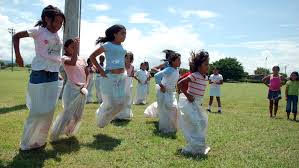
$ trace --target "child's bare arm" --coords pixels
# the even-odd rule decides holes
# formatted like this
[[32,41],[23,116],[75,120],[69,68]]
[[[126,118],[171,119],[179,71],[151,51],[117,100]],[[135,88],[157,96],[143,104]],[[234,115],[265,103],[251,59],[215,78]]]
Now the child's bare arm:
[[64,64],[72,66],[75,66],[77,61],[78,55],[78,53],[80,42],[78,38],[77,37],[74,41],[76,48],[75,46],[75,50],[73,54],[74,55],[72,55],[70,60],[66,60],[65,59]]
[[92,53],[89,58],[90,58],[90,59],[92,63],[93,64],[94,64],[97,70],[100,74],[101,76],[106,77],[107,77],[103,69],[98,63],[96,59],[96,57],[104,52],[106,50],[102,47],[99,48]]
[[183,78],[185,79],[180,80],[178,84],[177,83],[178,89],[179,91],[184,93],[187,98],[190,102],[193,102],[194,101],[194,97],[188,93],[187,94],[187,90],[182,88],[184,87],[182,86],[189,84],[187,83],[191,81],[192,80],[188,77]]
[[27,31],[23,31],[16,33],[13,37],[13,42],[15,53],[16,59],[16,63],[21,67],[25,66],[24,65],[23,59],[20,53],[20,49],[19,44],[20,39],[23,38],[29,37],[29,35]]
[[270,76],[267,76],[263,78],[262,81],[268,88],[269,86],[270,85],[266,82],[270,80]]
[[285,91],[285,97],[287,101],[288,91],[288,86],[287,84]]

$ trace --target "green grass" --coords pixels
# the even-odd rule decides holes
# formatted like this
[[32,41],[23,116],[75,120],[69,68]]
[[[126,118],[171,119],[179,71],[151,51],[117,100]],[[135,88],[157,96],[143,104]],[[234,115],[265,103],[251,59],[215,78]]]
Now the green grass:
[[[181,132],[178,132],[176,136],[169,136],[161,134],[157,131],[157,119],[147,119],[142,116],[146,106],[133,106],[134,117],[132,121],[113,123],[103,129],[97,128],[95,122],[95,114],[98,104],[86,104],[80,131],[75,137],[64,139],[54,144],[48,144],[44,151],[25,153],[19,153],[19,142],[22,134],[24,122],[28,114],[25,104],[25,95],[29,73],[25,71],[0,71],[0,155],[0,167],[267,167],[271,168],[276,167],[299,167],[299,123],[286,120],[285,101],[280,102],[278,117],[274,119],[269,119],[268,108],[268,102],[266,98],[267,90],[263,84],[231,84],[225,83],[222,88],[223,115],[213,113],[209,114],[208,143],[212,149],[207,158],[202,158],[180,155],[177,151],[186,144]],[[151,94],[149,98],[149,103],[155,101],[154,85],[152,80]],[[62,110],[60,101],[55,114]],[[204,106],[207,107],[208,97],[206,95]],[[212,110],[217,111],[215,102]]]

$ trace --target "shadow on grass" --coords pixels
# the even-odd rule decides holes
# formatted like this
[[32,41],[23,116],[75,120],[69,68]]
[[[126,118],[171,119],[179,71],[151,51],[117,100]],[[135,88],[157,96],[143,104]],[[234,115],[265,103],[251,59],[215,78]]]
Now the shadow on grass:
[[111,124],[112,124],[116,126],[121,126],[119,127],[127,126],[130,122],[132,120],[125,120],[117,119],[112,121],[111,120]]
[[155,128],[153,131],[153,134],[157,136],[159,136],[163,138],[176,139],[177,137],[176,133],[162,133],[159,129],[159,122],[157,121],[146,121],[146,124],[153,124]]
[[219,114],[219,115],[223,114],[223,112],[221,113],[217,111],[210,111],[212,112],[208,112],[208,114],[217,114],[215,115]]
[[103,134],[100,134],[92,136],[95,138],[93,142],[88,144],[83,145],[85,146],[96,149],[97,150],[112,151],[113,149],[121,144],[121,140],[119,139],[114,138]]
[[80,148],[78,140],[74,137],[72,137],[67,139],[63,139],[54,143],[51,143],[53,149],[49,150],[44,149],[28,151],[19,151],[19,153],[14,157],[12,162],[8,163],[8,165],[2,167],[20,167],[24,168],[27,167],[44,167],[44,162],[49,159],[53,159],[58,162],[62,161],[61,160],[60,156],[64,154],[67,154],[78,151]]
[[27,108],[26,105],[27,104],[19,104],[21,105],[17,105],[10,107],[8,107],[0,108],[0,114],[3,114],[15,111],[22,110]]
[[184,157],[188,159],[192,159],[198,161],[206,160],[208,159],[208,155],[203,155],[205,154],[199,155],[200,154],[196,155],[190,154],[185,154],[181,153],[182,149],[178,149],[175,154],[176,155],[179,157]]

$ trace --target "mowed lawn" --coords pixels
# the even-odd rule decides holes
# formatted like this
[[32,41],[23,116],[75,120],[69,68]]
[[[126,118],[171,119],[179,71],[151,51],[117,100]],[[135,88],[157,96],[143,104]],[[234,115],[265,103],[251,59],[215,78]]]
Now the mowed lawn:
[[[53,144],[49,143],[44,151],[40,151],[25,153],[19,153],[19,143],[25,120],[28,115],[28,111],[25,104],[25,97],[29,73],[25,71],[0,71],[0,167],[239,167],[267,167],[271,168],[278,167],[288,167],[299,168],[299,122],[295,122],[286,120],[285,105],[286,103],[284,99],[280,101],[277,119],[270,119],[268,113],[267,88],[261,84],[253,84],[239,83],[235,84],[225,83],[222,88],[222,94],[223,114],[210,113],[207,140],[212,149],[207,157],[196,157],[179,155],[178,150],[185,145],[185,141],[180,131],[175,135],[163,135],[157,131],[158,119],[148,119],[143,116],[143,112],[148,105],[155,101],[154,80],[151,81],[151,93],[149,97],[149,104],[137,106],[133,105],[134,119],[129,122],[115,122],[102,129],[96,127],[95,118],[95,112],[99,104],[86,104],[80,130],[75,137],[67,138]],[[55,113],[55,117],[62,109],[60,100]],[[208,105],[208,90],[205,97],[204,107]],[[217,111],[216,103],[215,101],[213,111]]]

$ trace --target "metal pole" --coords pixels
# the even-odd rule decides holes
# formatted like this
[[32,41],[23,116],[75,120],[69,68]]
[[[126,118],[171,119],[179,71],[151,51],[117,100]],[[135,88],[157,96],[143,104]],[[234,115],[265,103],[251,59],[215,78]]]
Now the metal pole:
[[65,42],[66,40],[76,38],[74,37],[79,37],[80,33],[80,23],[81,17],[80,19],[81,8],[81,0],[65,0],[65,11],[66,23],[64,29],[63,41]]
[[11,35],[11,71],[13,71],[13,63],[14,65],[13,58],[13,36],[15,33],[15,29],[13,28],[8,28],[8,31]]

